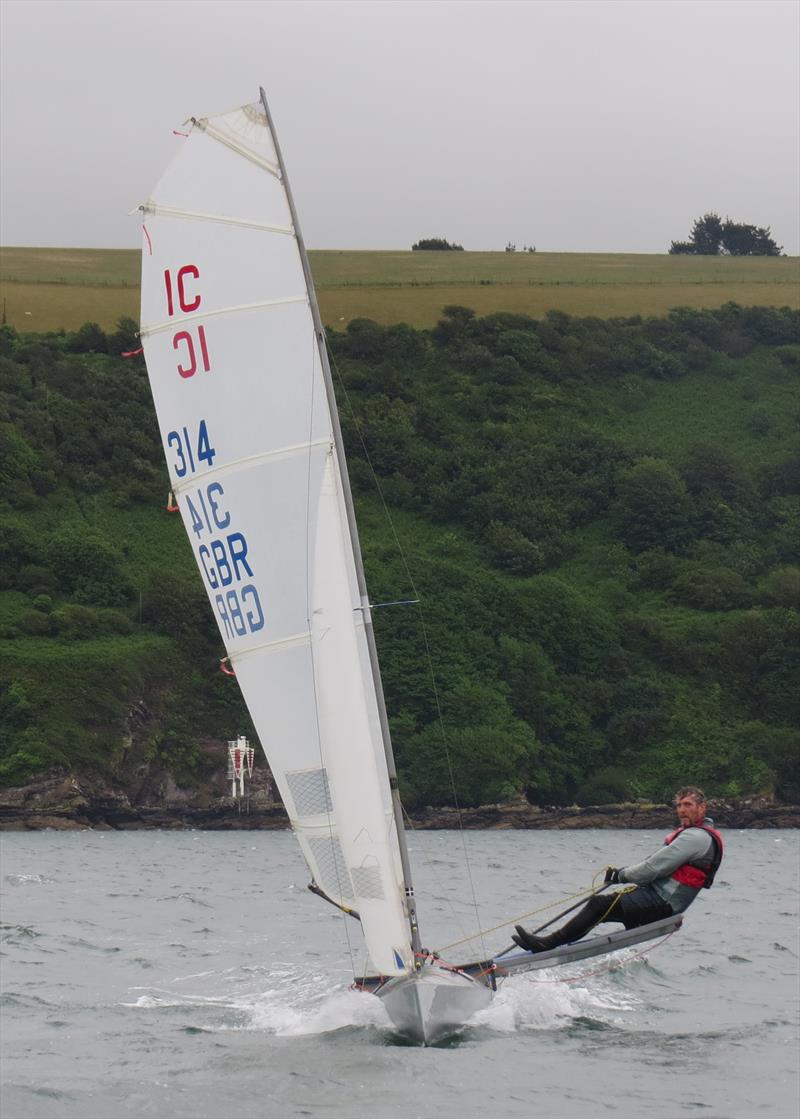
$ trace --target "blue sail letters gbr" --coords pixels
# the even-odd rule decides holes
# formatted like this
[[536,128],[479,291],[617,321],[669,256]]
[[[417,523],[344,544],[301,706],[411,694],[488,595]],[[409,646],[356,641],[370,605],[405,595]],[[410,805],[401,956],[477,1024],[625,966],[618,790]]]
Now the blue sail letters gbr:
[[[179,495],[189,530],[197,539],[196,550],[197,560],[219,619],[223,637],[227,640],[257,632],[264,627],[265,619],[256,585],[254,573],[248,554],[248,543],[244,533],[237,531],[225,531],[231,529],[231,514],[227,506],[224,488],[220,482],[214,481]],[[194,474],[203,464],[212,467],[216,453],[205,419],[201,420],[196,431],[183,427],[167,433],[166,444],[174,456],[171,466],[178,479]]]

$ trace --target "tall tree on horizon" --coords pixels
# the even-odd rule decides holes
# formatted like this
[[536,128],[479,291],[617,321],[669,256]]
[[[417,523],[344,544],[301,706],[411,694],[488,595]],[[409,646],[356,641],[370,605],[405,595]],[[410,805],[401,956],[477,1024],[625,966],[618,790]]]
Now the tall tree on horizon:
[[780,256],[784,248],[778,245],[772,237],[770,228],[735,222],[728,217],[723,221],[717,213],[709,212],[694,221],[689,241],[672,241],[669,253],[675,255],[699,255]]

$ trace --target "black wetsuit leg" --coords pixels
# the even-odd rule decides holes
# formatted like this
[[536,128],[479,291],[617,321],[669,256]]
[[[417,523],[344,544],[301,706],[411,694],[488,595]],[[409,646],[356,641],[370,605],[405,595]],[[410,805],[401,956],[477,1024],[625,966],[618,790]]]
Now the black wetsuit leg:
[[652,886],[637,886],[634,890],[622,893],[618,904],[621,919],[627,929],[633,929],[673,915],[674,911],[669,903],[665,902]]
[[672,915],[672,909],[668,903],[638,895],[639,887],[634,892],[603,895],[594,895],[566,924],[546,938],[550,947],[555,947],[581,939],[597,924],[604,922],[614,922],[623,924],[628,930]]
[[614,896],[595,895],[562,927],[549,935],[548,940],[552,942],[553,947],[579,940],[597,924],[603,921],[613,921],[624,923],[620,910],[619,902],[614,902]]

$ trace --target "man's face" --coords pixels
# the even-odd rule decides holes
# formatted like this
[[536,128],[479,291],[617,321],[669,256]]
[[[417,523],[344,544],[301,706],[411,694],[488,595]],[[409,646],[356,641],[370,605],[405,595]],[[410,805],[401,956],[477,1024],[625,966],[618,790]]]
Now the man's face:
[[676,801],[676,810],[681,827],[691,827],[703,822],[706,812],[706,803],[702,801],[697,803],[693,796],[688,796]]

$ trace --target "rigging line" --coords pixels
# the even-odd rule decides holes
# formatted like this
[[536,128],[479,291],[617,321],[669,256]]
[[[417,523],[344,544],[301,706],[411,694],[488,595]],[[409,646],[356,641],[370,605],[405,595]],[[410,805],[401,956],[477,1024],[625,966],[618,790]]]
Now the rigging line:
[[369,606],[372,611],[387,607],[399,605],[404,605],[419,604],[419,599],[408,599],[406,600],[397,600],[376,604],[370,603]]
[[[364,961],[362,965],[361,972],[361,977],[366,977],[370,961],[369,952],[365,947],[364,957]],[[358,983],[358,976],[354,976],[354,983]]]
[[[421,600],[404,551],[386,502],[381,485],[369,454],[364,437],[345,383],[330,347],[327,347],[331,364],[341,385],[346,403],[368,465],[388,523],[414,595],[420,604],[418,610],[428,666],[452,793],[456,808],[473,906],[477,923],[480,927],[480,917],[473,877],[467,848],[461,808],[457,792],[441,707],[439,694]],[[486,948],[481,936],[482,950],[486,955]],[[324,335],[325,346],[328,340]]]
[[[428,638],[421,607],[420,615],[428,662],[434,687],[434,694],[445,757],[447,765],[454,800],[457,811],[465,861],[476,918],[476,921],[480,927],[480,916],[466,842],[466,836],[461,809],[456,788],[450,753],[448,747],[443,717],[440,704],[438,690],[435,685],[435,677],[433,673],[433,665]],[[486,955],[487,951],[482,932],[480,936],[482,954]]]
[[[423,842],[421,849],[428,869],[435,881],[441,897],[449,907],[452,920],[462,934],[465,934],[465,929],[452,901],[436,868],[427,847]],[[421,835],[404,806],[402,806],[403,815],[406,823],[417,839]],[[464,935],[464,939],[455,943],[462,943],[471,938]]]
[[[444,952],[467,941],[476,939],[520,922],[545,911],[561,905],[565,902],[580,899],[576,904],[581,904],[581,900],[600,893],[607,883],[597,889],[593,885],[589,888],[575,893],[558,898],[535,909],[519,915],[476,933],[459,941],[452,942],[441,947],[437,951]],[[538,932],[545,928],[554,921],[565,915],[578,906],[573,905],[536,930]],[[496,954],[496,956],[504,955],[508,951],[515,949],[513,944],[510,948]]]
[[[325,774],[327,784],[327,771],[324,760],[320,723],[316,668],[312,633],[311,572],[310,540],[311,524],[311,501],[312,437],[315,414],[316,365],[315,361],[318,351],[316,336],[312,331],[311,340],[309,431],[306,478],[305,552],[306,568],[305,579],[307,624],[309,635],[309,654],[314,701],[313,706],[313,713],[320,768]],[[340,898],[344,897],[340,875],[340,860],[336,858],[338,834],[334,834],[334,827],[331,807],[327,813],[328,836],[331,847],[333,866]],[[352,973],[355,980],[356,972],[354,950],[350,935],[349,923],[343,910],[337,906],[341,911],[341,919],[343,923]]]

